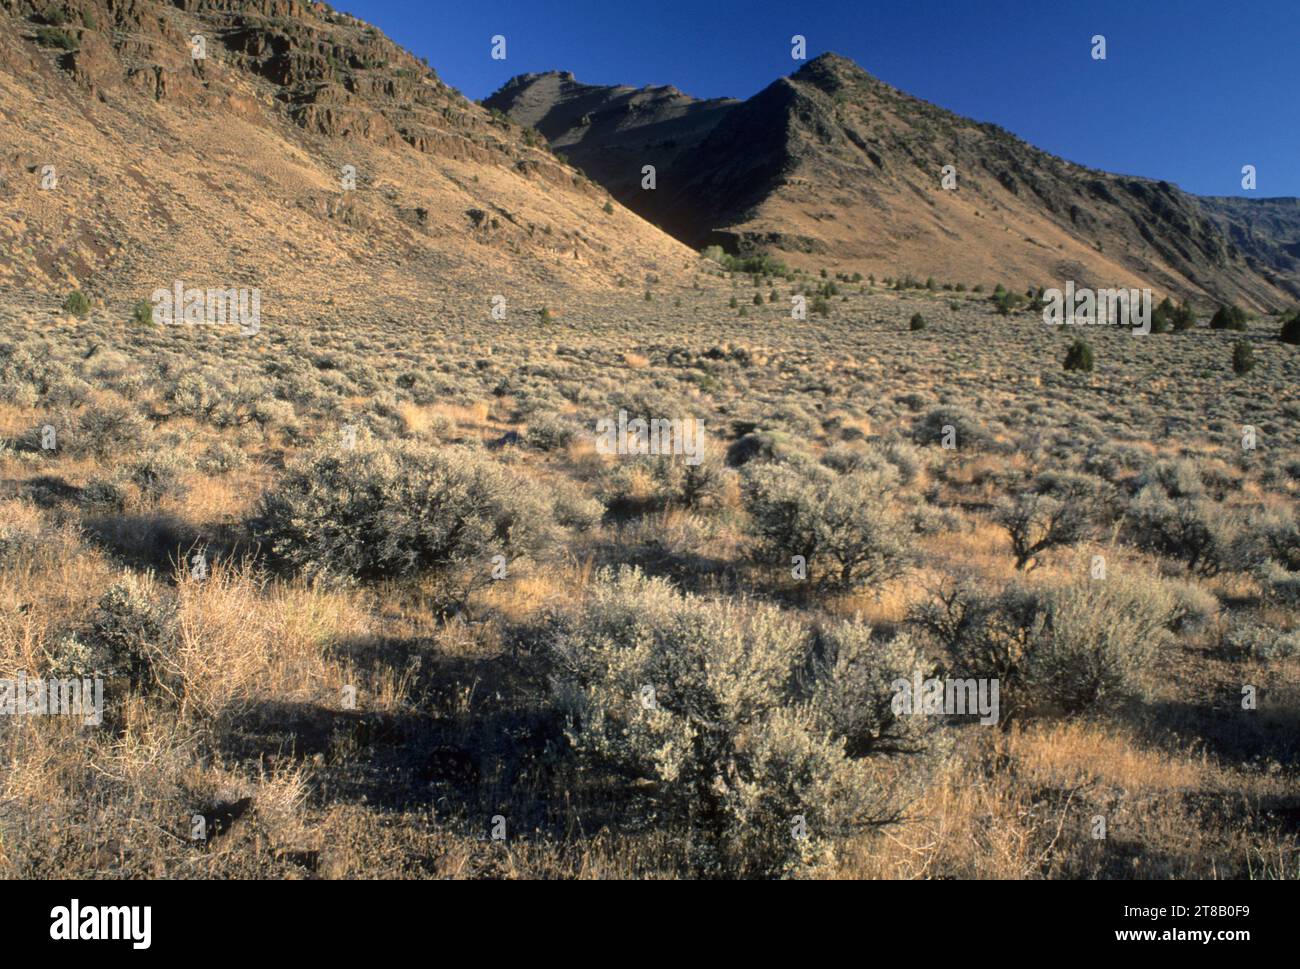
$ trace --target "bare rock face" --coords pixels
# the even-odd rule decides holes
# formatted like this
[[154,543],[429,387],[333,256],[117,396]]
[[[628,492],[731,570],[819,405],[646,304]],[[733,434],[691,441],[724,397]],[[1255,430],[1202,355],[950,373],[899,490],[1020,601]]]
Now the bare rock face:
[[1253,268],[1295,297],[1300,299],[1300,198],[1272,198],[1252,199],[1236,197],[1206,197],[1199,200],[1209,215]]
[[[455,292],[488,308],[492,294],[556,286],[612,286],[616,281],[687,272],[697,259],[686,247],[619,206],[606,213],[607,192],[552,154],[530,131],[465,99],[427,66],[369,25],[321,4],[286,0],[0,0],[0,171],[10,203],[0,217],[0,283],[21,289],[62,291],[74,284],[143,297],[177,279],[226,285],[257,279],[286,298],[315,299],[341,289],[340,300]],[[479,230],[463,217],[468,209],[512,213],[492,233]]]
[[[1203,298],[1234,299],[1267,309],[1287,304],[1300,286],[1300,272],[1285,245],[1300,241],[1291,225],[1253,231],[1248,227],[1269,210],[1253,203],[1231,209],[1207,203],[1167,183],[1085,169],[1039,150],[996,126],[968,120],[891,88],[846,58],[826,53],[745,101],[697,101],[671,88],[602,87],[578,83],[570,74],[523,74],[483,103],[535,128],[613,195],[694,248],[715,243],[734,253],[769,252],[792,264],[970,282],[1057,285],[1068,271],[1079,285],[1146,282],[1158,291]],[[642,165],[656,166],[656,190],[640,188]]]

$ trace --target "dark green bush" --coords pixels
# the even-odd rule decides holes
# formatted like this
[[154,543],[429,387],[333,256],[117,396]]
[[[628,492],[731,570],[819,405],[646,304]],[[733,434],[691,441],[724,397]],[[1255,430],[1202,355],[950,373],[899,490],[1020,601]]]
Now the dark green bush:
[[1092,347],[1080,338],[1072,344],[1068,351],[1063,365],[1065,370],[1076,372],[1091,372],[1094,368],[1094,357]]
[[909,325],[911,331],[919,331],[925,329],[927,323],[921,313],[916,313],[910,318]]
[[1211,319],[1210,328],[1218,330],[1246,331],[1247,327],[1247,316],[1244,310],[1236,306],[1225,306],[1221,305]]
[[1251,345],[1245,341],[1238,340],[1233,344],[1232,359],[1232,368],[1235,374],[1242,375],[1250,372],[1254,367],[1253,351]]
[[83,317],[87,316],[91,308],[89,298],[78,289],[68,295],[63,304],[64,311],[79,317]]
[[1165,333],[1172,328],[1173,320],[1177,312],[1170,298],[1166,297],[1153,309],[1150,328],[1150,333]]
[[56,48],[67,51],[76,50],[79,46],[79,42],[73,34],[57,27],[45,26],[37,29],[36,34],[36,42],[42,46]]

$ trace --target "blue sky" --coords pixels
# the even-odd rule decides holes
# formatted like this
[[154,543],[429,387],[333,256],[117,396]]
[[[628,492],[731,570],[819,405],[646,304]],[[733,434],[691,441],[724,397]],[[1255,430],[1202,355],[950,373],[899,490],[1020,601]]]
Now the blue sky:
[[[1076,162],[1116,172],[1166,179],[1198,194],[1300,195],[1300,0],[1261,0],[1251,3],[1198,0],[830,0],[815,3],[717,0],[702,2],[603,0],[483,0],[449,4],[402,0],[339,0],[336,7],[370,22],[429,62],[443,79],[471,98],[481,100],[517,73],[567,69],[588,83],[671,84],[696,97],[747,97],[799,66],[790,57],[790,36],[806,35],[809,58],[828,50],[843,54],[892,85],[962,115],[999,124],[1032,143]],[[507,37],[507,60],[490,59],[490,38],[496,33]],[[1241,170],[1246,163],[1257,167],[1258,189],[1243,192]],[[1091,59],[1091,37],[1106,36],[1107,60]]]

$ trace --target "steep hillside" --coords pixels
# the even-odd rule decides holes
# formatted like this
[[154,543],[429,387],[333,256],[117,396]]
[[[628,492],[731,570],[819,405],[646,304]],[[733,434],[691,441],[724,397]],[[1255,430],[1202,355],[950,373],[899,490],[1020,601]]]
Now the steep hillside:
[[625,205],[659,223],[663,217],[656,204],[666,196],[662,192],[642,190],[644,165],[654,165],[656,173],[678,171],[677,160],[704,140],[732,106],[741,103],[731,99],[697,100],[670,86],[635,88],[628,86],[602,86],[579,83],[569,72],[549,72],[517,76],[483,103],[485,107],[505,114],[521,125],[539,130],[554,151],[568,159]]
[[[538,129],[623,199],[693,247],[717,242],[732,252],[772,251],[795,265],[841,267],[892,275],[906,272],[939,279],[1047,285],[1071,278],[1081,285],[1146,282],[1158,290],[1272,307],[1288,303],[1286,267],[1251,260],[1196,198],[1165,182],[1093,171],[1040,151],[994,125],[976,123],[911,97],[878,80],[845,58],[827,53],[743,102],[695,102],[676,91],[658,98],[661,110],[635,111],[636,99],[654,104],[656,92],[580,85],[564,74],[519,77],[488,101]],[[628,172],[638,173],[643,160],[660,165],[654,202],[629,199]],[[672,137],[673,123],[687,130],[672,154],[654,148]],[[944,190],[941,172],[953,165],[957,188]]]
[[[322,5],[286,0],[56,0],[0,0],[0,287],[61,292],[76,284],[102,295],[146,294],[177,279],[199,286],[259,285],[264,297],[338,302],[429,298],[454,291],[487,304],[490,296],[566,287],[605,287],[619,279],[681,272],[696,258],[685,247],[619,206],[606,213],[607,193],[556,158],[528,132],[467,100],[374,28]],[[206,57],[195,60],[193,46],[201,39]]]
[[1239,197],[1201,197],[1200,202],[1250,264],[1261,274],[1273,277],[1279,285],[1300,299],[1300,199],[1287,197],[1255,199]]

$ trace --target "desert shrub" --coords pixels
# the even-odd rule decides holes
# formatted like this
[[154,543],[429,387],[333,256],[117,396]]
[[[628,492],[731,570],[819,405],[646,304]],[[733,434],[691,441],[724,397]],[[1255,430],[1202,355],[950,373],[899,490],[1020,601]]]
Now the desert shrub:
[[91,306],[89,298],[80,290],[73,290],[66,298],[62,306],[64,311],[74,316],[83,317],[88,316]]
[[131,322],[136,325],[143,326],[154,326],[153,305],[147,300],[140,300],[134,306],[132,311]]
[[817,654],[801,624],[772,607],[679,596],[666,581],[627,571],[599,577],[580,613],[557,621],[547,637],[554,697],[565,719],[568,742],[587,774],[601,774],[602,799],[614,783],[632,800],[624,816],[645,825],[666,826],[684,841],[691,874],[708,877],[774,877],[795,873],[803,864],[827,858],[839,838],[862,825],[896,819],[900,798],[877,765],[900,737],[914,750],[911,724],[899,725],[877,691],[895,678],[909,676],[921,659],[906,641],[873,648],[863,630],[828,630]]
[[1267,661],[1300,656],[1300,633],[1294,632],[1288,633],[1255,623],[1235,622],[1224,631],[1220,645],[1223,652],[1232,657],[1242,658],[1251,657]]
[[1169,498],[1152,485],[1142,489],[1130,503],[1126,529],[1131,539],[1141,548],[1183,561],[1190,572],[1206,576],[1216,574],[1232,563],[1234,550],[1241,534],[1240,523],[1221,506],[1205,498]]
[[1210,322],[1210,328],[1217,330],[1224,330],[1245,331],[1247,327],[1247,315],[1240,307],[1220,305]]
[[604,515],[604,506],[599,500],[579,494],[574,491],[562,491],[554,500],[553,507],[555,520],[562,526],[584,534],[598,526]]
[[577,430],[572,423],[554,413],[540,413],[530,418],[526,434],[527,443],[531,446],[543,451],[560,450],[568,446],[575,436]]
[[956,406],[944,405],[930,409],[914,426],[912,434],[913,441],[920,445],[942,445],[948,427],[953,429],[957,449],[978,448],[991,444],[991,436],[987,428],[979,418]]
[[79,45],[77,38],[69,31],[50,26],[38,27],[35,35],[38,43],[43,46],[56,48],[68,51],[77,50]]
[[717,505],[724,494],[727,480],[735,473],[727,469],[718,453],[706,447],[697,465],[688,463],[683,456],[655,455],[631,455],[622,457],[601,480],[600,493],[605,505],[617,514],[634,514],[676,506],[692,509],[700,509]]
[[1204,496],[1206,492],[1205,482],[1201,471],[1193,460],[1182,459],[1160,459],[1144,469],[1137,482],[1139,490],[1148,486],[1157,486],[1166,495],[1171,498],[1194,498]]
[[151,580],[127,575],[104,593],[85,625],[61,641],[52,658],[52,665],[57,671],[73,675],[101,675],[105,677],[125,677],[136,686],[152,688],[156,681],[154,673],[158,658],[173,649],[178,636],[175,601],[157,589]]
[[365,580],[429,577],[453,603],[490,576],[493,556],[500,554],[510,561],[536,553],[549,530],[545,507],[532,486],[480,454],[456,448],[433,448],[406,441],[380,447],[359,447],[350,451],[329,450],[306,456],[293,464],[261,501],[251,530],[278,563],[311,577]]
[[909,324],[910,331],[919,331],[925,329],[926,325],[926,321],[922,314],[918,313],[914,313],[910,319]]
[[1253,370],[1255,364],[1251,344],[1240,340],[1233,343],[1231,362],[1233,372],[1238,375],[1243,375]]
[[75,408],[85,405],[92,396],[92,388],[88,382],[76,376],[69,376],[62,379],[57,379],[50,382],[43,395],[45,403],[53,407]]
[[142,499],[148,504],[156,504],[166,498],[180,498],[189,490],[182,479],[193,468],[192,462],[179,452],[169,449],[158,449],[144,455],[128,466],[129,479],[139,489]]
[[1269,601],[1291,606],[1300,605],[1300,572],[1284,567],[1282,563],[1269,560],[1258,563],[1252,571],[1264,595]]
[[1104,580],[1088,580],[1048,591],[1045,596],[1042,627],[1029,655],[1027,677],[1037,701],[1072,715],[1097,708],[1101,704],[1141,693],[1140,677],[1167,636],[1167,629],[1176,617],[1177,605],[1173,596],[1163,584],[1114,573]]
[[246,451],[223,440],[218,440],[211,443],[202,453],[197,460],[197,467],[207,475],[224,475],[247,466],[248,460]]
[[1140,674],[1171,628],[1185,616],[1175,592],[1166,583],[1113,574],[1103,581],[1090,579],[1064,587],[1032,589],[1012,582],[997,593],[984,592],[969,582],[948,582],[909,611],[908,624],[928,635],[948,656],[947,667],[955,677],[998,679],[1003,719],[1044,712],[1078,713],[1095,708],[1100,702],[1139,693]]
[[125,510],[128,500],[127,479],[119,470],[111,474],[90,479],[77,497],[81,506],[93,514],[120,514]]
[[909,608],[907,624],[928,636],[946,655],[945,668],[956,677],[997,680],[999,685],[1002,722],[1016,718],[1032,705],[1025,684],[1029,656],[1043,624],[1043,605],[1036,594],[1015,584],[1008,585],[996,593],[985,592],[969,581],[948,581],[930,591],[930,596]]
[[1196,323],[1196,317],[1193,309],[1188,301],[1184,301],[1178,308],[1171,318],[1172,328],[1175,332],[1182,332],[1193,328]]
[[924,459],[917,447],[908,442],[900,440],[890,440],[881,447],[881,454],[897,470],[900,486],[912,485],[924,467]]
[[1279,338],[1282,342],[1293,345],[1300,345],[1300,311],[1297,311],[1288,318],[1284,320],[1279,333]]
[[794,555],[804,556],[809,584],[847,590],[868,582],[887,580],[903,573],[910,559],[910,539],[905,519],[889,501],[897,487],[897,473],[889,465],[837,474],[816,466],[799,467],[788,464],[762,464],[747,472],[743,481],[745,507],[750,516],[749,531],[755,542],[755,553],[759,560],[788,567]]
[[1084,475],[1072,473],[1045,473],[1038,476],[1026,491],[1002,501],[995,512],[995,519],[1008,532],[1016,560],[1016,569],[1022,569],[1035,562],[1039,554],[1049,548],[1077,543],[1088,537],[1101,516],[1103,505],[1100,488],[1097,481]]
[[715,506],[722,500],[728,480],[734,479],[734,473],[728,469],[719,453],[711,448],[706,448],[699,461],[694,464],[676,460],[665,463],[666,478],[676,501],[686,508],[693,509]]
[[31,559],[42,543],[46,529],[43,517],[36,506],[23,501],[9,500],[0,503],[0,566]]
[[822,464],[841,474],[862,470],[877,470],[890,466],[888,462],[880,451],[873,447],[855,444],[841,443],[828,449],[821,457]]
[[893,709],[895,680],[910,677],[918,670],[932,673],[934,665],[906,633],[885,641],[874,638],[869,628],[854,622],[837,622],[819,628],[813,641],[812,655],[799,675],[800,693],[811,701],[821,723],[845,744],[845,750],[851,758],[877,754],[919,754],[933,747],[935,740],[930,723],[924,717],[898,716]]
[[21,408],[27,409],[36,407],[39,400],[39,392],[32,384],[21,382],[0,382],[0,402],[16,405]]
[[1065,371],[1080,372],[1091,372],[1094,368],[1094,357],[1092,348],[1084,340],[1075,340],[1067,352],[1063,365]]
[[1260,535],[1268,557],[1277,561],[1287,570],[1300,573],[1300,514],[1292,510],[1279,510],[1263,511],[1251,517],[1251,530]]
[[205,420],[219,399],[219,391],[205,375],[193,370],[180,375],[167,391],[166,398],[172,405],[173,414]]
[[1143,450],[1133,445],[1120,442],[1109,441],[1089,447],[1083,461],[1082,469],[1114,484],[1129,472],[1140,469],[1146,463],[1147,455]]
[[1171,630],[1177,633],[1191,632],[1204,628],[1219,613],[1219,600],[1215,595],[1194,582],[1170,579],[1163,582],[1173,598],[1174,608],[1170,623]]
[[768,461],[777,460],[788,451],[788,445],[784,435],[778,432],[756,432],[743,435],[732,443],[727,449],[725,461],[730,467],[740,467],[753,460]]
[[118,405],[109,405],[101,407],[91,407],[82,412],[78,419],[75,431],[69,435],[68,446],[73,453],[92,455],[102,460],[111,457],[120,458],[140,447],[148,432],[148,423],[142,416],[128,406]]
[[1275,660],[1300,656],[1300,631],[1282,632],[1274,630],[1274,636],[1256,652],[1261,658],[1267,660]]
[[[44,455],[54,451],[71,449],[75,428],[72,415],[65,412],[61,412],[46,416],[39,423],[28,428],[10,441],[9,446],[13,451]],[[53,431],[52,435],[47,435],[51,428]],[[48,448],[48,444],[53,444],[54,448]]]
[[248,412],[254,422],[264,428],[279,428],[287,430],[294,430],[297,426],[297,415],[293,404],[288,401],[264,397],[260,397],[252,402]]

